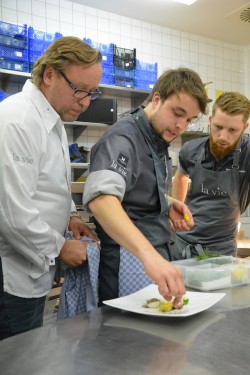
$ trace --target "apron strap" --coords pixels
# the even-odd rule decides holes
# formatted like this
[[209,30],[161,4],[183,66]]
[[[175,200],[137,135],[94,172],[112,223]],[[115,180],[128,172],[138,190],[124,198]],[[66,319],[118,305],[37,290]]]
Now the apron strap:
[[239,169],[239,160],[240,156],[241,148],[237,147],[237,149],[236,147],[234,151],[233,162],[232,169]]
[[169,205],[164,195],[167,193],[167,185],[168,178],[171,178],[171,171],[168,170],[168,165],[170,168],[171,159],[169,163],[166,159],[166,153],[164,156],[164,160],[160,159],[154,147],[153,142],[145,128],[144,124],[145,120],[143,119],[142,115],[139,111],[133,113],[133,118],[134,116],[135,121],[138,125],[141,132],[149,148],[153,158],[153,163],[154,163],[157,182],[159,194],[159,197],[161,205],[161,212],[168,212],[169,208]]
[[188,244],[183,250],[182,255],[183,259],[189,259],[193,257],[195,255],[203,255],[204,253],[204,251],[202,245],[198,244],[192,245],[194,244]]

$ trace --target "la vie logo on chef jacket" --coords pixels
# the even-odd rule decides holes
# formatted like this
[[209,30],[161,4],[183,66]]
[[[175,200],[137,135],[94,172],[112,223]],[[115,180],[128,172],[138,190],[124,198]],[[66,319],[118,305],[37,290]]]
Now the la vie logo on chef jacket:
[[201,193],[211,196],[225,196],[223,197],[229,196],[228,192],[219,188],[220,187],[214,188],[210,188],[210,189],[206,187],[205,187],[203,183],[201,183]]
[[113,160],[111,164],[111,167],[116,170],[121,174],[126,177],[127,173],[125,170],[127,166],[129,158],[123,154],[121,153],[119,153],[117,160]]

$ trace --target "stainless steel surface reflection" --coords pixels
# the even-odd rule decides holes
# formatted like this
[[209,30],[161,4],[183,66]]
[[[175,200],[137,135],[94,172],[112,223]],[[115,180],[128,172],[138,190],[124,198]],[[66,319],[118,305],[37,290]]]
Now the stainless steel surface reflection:
[[185,318],[160,318],[130,313],[109,307],[94,310],[87,314],[80,315],[75,318],[69,319],[5,340],[0,343],[0,367],[2,375],[51,375],[56,373],[62,375],[118,375],[170,375],[174,374],[185,375],[236,375],[248,375],[250,360],[247,352],[250,334],[250,285],[243,286],[220,290],[220,292],[226,292],[226,296],[214,306],[199,314]]

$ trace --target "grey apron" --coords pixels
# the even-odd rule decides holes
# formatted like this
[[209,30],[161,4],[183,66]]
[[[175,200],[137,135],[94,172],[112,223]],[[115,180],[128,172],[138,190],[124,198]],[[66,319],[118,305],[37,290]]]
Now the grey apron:
[[152,155],[155,169],[157,183],[160,202],[160,212],[157,214],[149,214],[138,220],[133,222],[136,226],[145,236],[163,257],[168,260],[171,260],[169,250],[167,244],[170,240],[170,226],[168,217],[167,217],[169,209],[169,204],[166,198],[166,194],[172,179],[172,159],[167,160],[166,154],[161,158],[157,153],[153,142],[145,127],[145,120],[140,112],[135,112],[133,116],[141,131]]
[[234,150],[232,169],[219,172],[203,168],[201,163],[206,149],[202,148],[194,169],[190,176],[192,183],[191,187],[188,193],[186,202],[194,218],[195,225],[190,231],[177,233],[175,244],[180,258],[189,258],[195,255],[203,253],[203,249],[206,248],[212,252],[220,252],[221,254],[234,255],[236,248],[236,240],[235,240],[240,213],[239,180],[239,160],[240,148]]

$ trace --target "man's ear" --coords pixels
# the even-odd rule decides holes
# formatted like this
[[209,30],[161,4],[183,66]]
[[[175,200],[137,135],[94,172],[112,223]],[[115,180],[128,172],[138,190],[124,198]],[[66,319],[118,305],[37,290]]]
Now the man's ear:
[[156,92],[153,94],[152,101],[153,106],[158,104],[161,99],[161,97],[159,93],[157,92]]
[[50,66],[46,66],[43,74],[43,78],[44,82],[48,84],[50,82],[52,78],[55,73],[55,72],[54,68]]
[[247,121],[244,125],[244,130],[246,130],[248,128],[249,124]]

